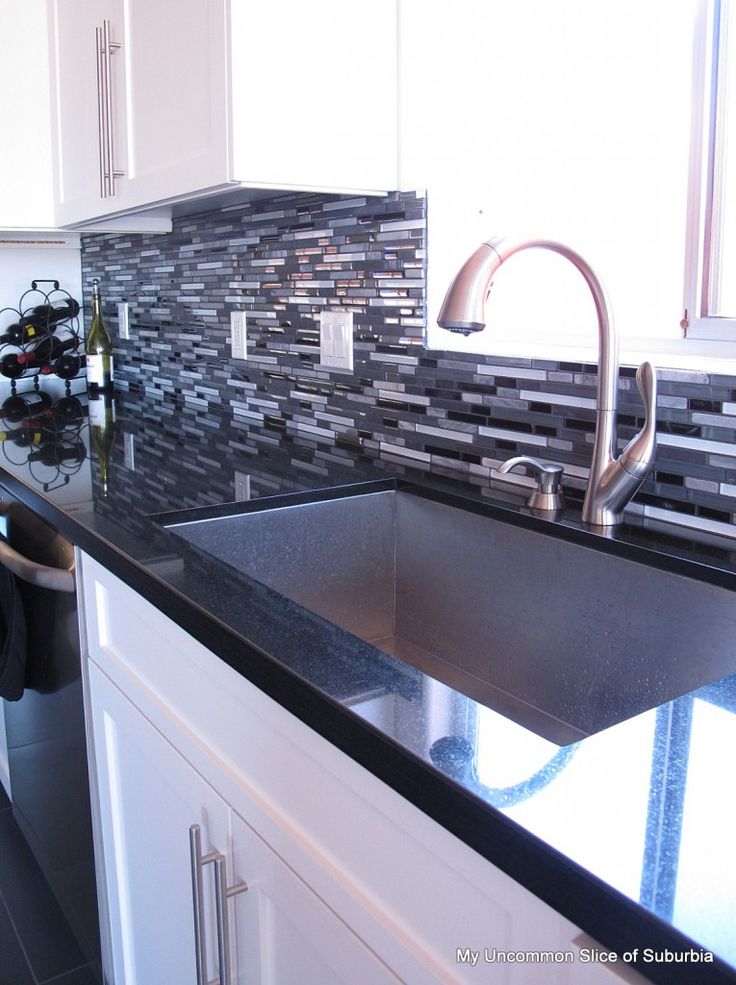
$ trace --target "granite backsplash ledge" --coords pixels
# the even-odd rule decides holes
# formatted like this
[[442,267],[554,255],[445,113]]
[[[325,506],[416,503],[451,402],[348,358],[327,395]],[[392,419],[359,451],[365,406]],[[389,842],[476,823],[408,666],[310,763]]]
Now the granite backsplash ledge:
[[[117,301],[130,304],[130,339],[116,341],[116,374],[119,385],[142,388],[163,400],[172,397],[201,412],[214,405],[229,405],[237,419],[299,435],[318,444],[356,448],[433,472],[464,475],[469,482],[484,483],[499,460],[524,453],[564,463],[568,495],[581,497],[591,457],[597,367],[583,364],[480,356],[425,349],[426,201],[420,193],[393,193],[385,199],[293,194],[178,219],[169,235],[96,235],[83,237],[82,258],[85,291],[96,275],[103,283],[106,322],[117,332]],[[736,511],[736,377],[659,370],[657,468],[635,499],[636,509],[718,533],[730,533]],[[323,368],[319,364],[319,312],[326,307],[353,311],[355,328],[354,373]],[[643,410],[632,369],[623,367],[620,376],[619,437],[625,442],[641,427]],[[236,308],[248,312],[248,361],[230,359],[230,312]]]

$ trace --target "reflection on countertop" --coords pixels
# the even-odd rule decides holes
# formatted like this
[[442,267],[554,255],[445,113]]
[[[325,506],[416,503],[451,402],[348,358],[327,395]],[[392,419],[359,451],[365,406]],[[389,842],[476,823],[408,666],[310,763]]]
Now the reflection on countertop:
[[[96,543],[126,556],[326,694],[428,768],[439,771],[472,795],[726,962],[736,967],[736,838],[736,789],[726,765],[736,745],[736,676],[725,679],[568,746],[561,748],[323,620],[255,581],[222,565],[165,530],[151,515],[231,503],[364,482],[406,479],[491,505],[502,516],[543,533],[551,530],[524,506],[525,488],[517,494],[495,489],[484,480],[464,485],[452,474],[427,476],[346,435],[336,446],[274,424],[233,413],[202,409],[196,398],[162,399],[161,394],[121,392],[116,396],[116,440],[111,445],[106,496],[92,449],[92,498],[68,514],[67,533],[88,550]],[[685,573],[736,591],[736,543],[704,537],[697,541],[636,519],[598,545],[604,550]],[[579,506],[572,504],[552,532],[595,546],[579,521]],[[62,494],[52,484],[36,485],[37,500],[66,511]],[[26,465],[6,459],[2,467],[29,489],[34,487]]]
[[0,390],[0,464],[18,475],[25,475],[29,483],[40,486],[45,493],[54,493],[54,501],[68,505],[92,501],[91,473],[89,454],[88,401],[84,379],[78,379],[53,388],[47,381],[45,387],[13,391],[7,386]]

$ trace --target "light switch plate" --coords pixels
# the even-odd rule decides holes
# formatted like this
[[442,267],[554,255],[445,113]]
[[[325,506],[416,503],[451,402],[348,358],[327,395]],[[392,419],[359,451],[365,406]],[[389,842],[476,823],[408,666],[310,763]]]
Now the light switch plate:
[[123,340],[127,340],[130,338],[129,315],[129,302],[120,302],[117,304],[118,322],[118,330],[119,338]]
[[320,364],[325,367],[334,367],[353,371],[353,312],[333,311],[322,311],[320,317]]
[[230,320],[231,328],[231,339],[232,357],[236,359],[247,359],[247,320],[245,311],[240,310],[231,312]]
[[249,501],[251,497],[250,484],[251,475],[236,470],[234,473],[235,497],[235,502],[240,502]]

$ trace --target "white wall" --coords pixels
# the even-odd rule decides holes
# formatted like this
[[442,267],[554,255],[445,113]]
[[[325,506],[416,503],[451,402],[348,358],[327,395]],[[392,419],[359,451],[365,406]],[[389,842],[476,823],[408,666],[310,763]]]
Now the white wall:
[[[620,331],[632,336],[678,336],[681,316],[690,107],[693,0],[554,0],[401,0],[402,187],[427,188],[429,215],[429,321],[432,326],[451,276],[479,243],[493,235],[543,235],[568,243],[592,264],[607,285]],[[593,309],[581,277],[568,263],[550,254],[526,253],[512,259],[498,276],[491,297],[502,337],[534,332],[543,340],[595,340]],[[490,343],[489,330],[465,344],[471,350]],[[445,347],[453,337],[439,330],[434,345]]]
[[[47,234],[43,238],[23,240],[8,233],[0,239],[0,308],[16,308],[22,294],[30,288],[32,280],[58,280],[61,288],[66,290],[81,303],[81,266],[78,234]],[[0,334],[10,322],[17,321],[17,310],[4,311],[0,312]],[[39,294],[29,294],[23,303],[24,310],[43,301]],[[40,289],[47,291],[53,288],[53,284],[39,284]]]

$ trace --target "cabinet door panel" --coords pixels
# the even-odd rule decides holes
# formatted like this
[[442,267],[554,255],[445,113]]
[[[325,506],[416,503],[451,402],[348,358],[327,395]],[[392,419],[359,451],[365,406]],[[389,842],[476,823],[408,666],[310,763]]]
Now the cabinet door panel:
[[232,817],[232,840],[233,880],[247,882],[249,890],[233,897],[231,915],[239,985],[257,982],[267,985],[395,985],[399,980],[266,844],[234,811]]
[[56,118],[54,134],[54,153],[56,173],[56,196],[59,222],[66,223],[99,215],[112,210],[100,194],[100,133],[98,113],[98,84],[95,27],[102,27],[103,20],[114,18],[113,0],[51,0],[49,9],[51,18],[51,64],[52,112]]
[[225,182],[228,177],[228,112],[227,77],[228,63],[225,36],[225,0],[179,0],[173,7],[170,0],[122,0],[124,12],[127,82],[126,131],[127,159],[126,186],[120,204],[125,206],[155,202]]
[[310,187],[352,190],[397,188],[397,13],[395,0],[320,0],[317,4],[298,0],[269,0],[265,3],[233,0],[231,25],[233,57],[232,72],[234,174],[239,180],[271,187]]
[[[196,823],[201,827],[203,854],[226,845],[228,808],[95,665],[90,665],[90,690],[107,893],[111,927],[114,976],[116,985],[149,985],[160,982],[195,985],[196,973],[189,843],[189,826]],[[203,871],[208,981],[216,977],[216,950],[212,864]]]
[[[394,985],[399,980],[239,816],[229,810],[226,804],[94,663],[89,665],[89,698],[92,711],[96,771],[99,791],[105,878],[110,916],[114,974],[116,985],[149,985],[161,982],[195,985],[196,979],[189,841],[189,825],[200,824],[203,853],[225,851],[231,885],[244,879],[250,888],[228,902],[228,918],[231,929],[231,956],[237,985]],[[217,979],[214,871],[210,863],[203,870],[205,945],[208,981]]]

